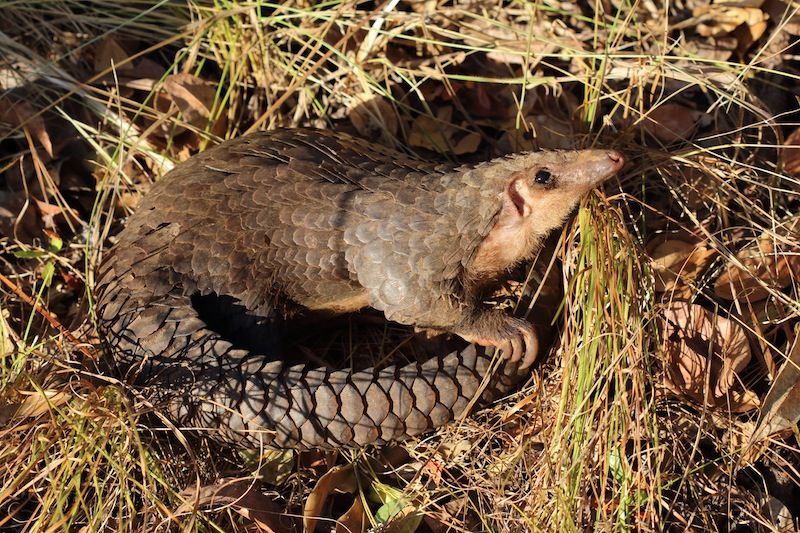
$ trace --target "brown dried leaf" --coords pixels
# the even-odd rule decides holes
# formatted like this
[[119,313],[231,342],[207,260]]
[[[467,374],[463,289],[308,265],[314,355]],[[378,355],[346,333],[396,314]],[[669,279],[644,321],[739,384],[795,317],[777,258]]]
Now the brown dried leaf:
[[369,521],[361,498],[357,497],[350,508],[336,522],[335,533],[361,533],[365,531]]
[[14,330],[8,323],[8,318],[10,314],[9,308],[5,307],[0,310],[0,357],[3,357],[16,352],[16,351],[21,344]]
[[52,408],[64,405],[72,398],[72,395],[59,390],[33,390],[29,392],[20,394],[26,397],[18,407],[14,414],[15,417],[24,417],[35,418],[51,410]]
[[513,40],[506,41],[496,48],[486,54],[486,58],[500,64],[515,65],[528,65],[536,62],[536,58],[543,57],[551,53],[560,46],[568,47],[576,49],[580,49],[584,44],[575,39],[560,38],[554,35],[548,35],[547,39],[528,39],[512,41]]
[[13,100],[10,98],[0,99],[0,122],[11,124],[14,127],[29,131],[39,142],[47,154],[52,158],[54,153],[51,140],[45,128],[45,124],[41,115],[36,112],[28,102],[20,100]]
[[433,533],[445,533],[453,531],[453,523],[463,523],[466,527],[465,531],[479,531],[483,529],[481,519],[474,510],[474,505],[470,500],[469,496],[453,494],[451,499],[442,505],[437,513],[425,513],[424,520],[426,524]]
[[753,390],[740,388],[734,388],[729,391],[729,396],[727,402],[722,406],[734,413],[743,413],[758,409],[761,405],[761,401],[757,394]]
[[668,359],[666,386],[675,393],[685,396],[696,402],[733,411],[756,407],[753,403],[755,396],[744,390],[737,375],[751,359],[751,350],[744,329],[733,321],[711,313],[701,306],[684,302],[674,302],[665,312],[665,349]]
[[408,139],[409,145],[443,153],[448,152],[449,142],[453,127],[449,123],[452,113],[452,108],[448,106],[440,108],[438,120],[425,115],[418,116],[414,121]]
[[715,251],[699,244],[694,244],[676,239],[670,239],[657,244],[652,240],[648,247],[655,278],[655,290],[659,292],[672,292],[679,288],[690,289],[690,285],[707,266],[710,258],[714,255]]
[[704,37],[724,35],[732,32],[742,25],[756,28],[768,20],[768,15],[759,8],[719,4],[711,4],[697,7],[693,11],[693,17],[702,17],[705,22],[697,25],[697,32]]
[[258,490],[261,484],[259,480],[235,478],[236,479],[223,480],[219,483],[200,487],[191,487],[184,490],[181,494],[185,501],[175,512],[175,514],[187,514],[201,508],[219,508],[230,507],[243,517],[254,522],[260,531],[268,533],[289,533],[294,531],[291,521],[284,513],[282,508],[277,502]]
[[[471,119],[480,119],[484,124],[504,125],[511,121],[516,122],[517,117],[527,115],[537,99],[532,96],[521,101],[518,93],[518,89],[509,84],[497,84],[468,81],[455,81],[450,85],[451,91],[444,92],[441,96],[444,101],[459,101],[459,106],[467,111]],[[484,76],[491,72],[501,76],[506,67],[492,61],[487,60],[481,66],[486,69],[479,73]]]
[[118,84],[120,88],[150,92],[157,87],[166,74],[165,68],[157,62],[145,57],[125,65],[131,67],[123,69],[116,72],[108,74],[99,79],[98,82],[116,86]]
[[79,214],[77,210],[67,207],[66,209],[61,206],[43,202],[37,199],[35,202],[41,216],[42,222],[45,228],[53,230],[56,229],[56,220],[62,221],[71,218],[76,221],[80,221]]
[[401,3],[405,4],[412,9],[415,13],[427,14],[434,13],[438,0],[405,0]]
[[529,131],[522,129],[511,129],[504,134],[500,141],[503,150],[510,152],[526,151],[542,149],[576,149],[575,125],[571,121],[546,114],[526,115],[525,120],[529,127]]
[[[136,78],[141,79],[159,80],[163,78],[166,71],[165,67],[161,64],[147,57],[142,57],[135,62],[130,71],[125,71],[125,78],[132,79]],[[148,89],[144,89],[149,91],[152,90],[152,86]]]
[[378,95],[363,93],[354,97],[353,104],[350,109],[349,114],[350,121],[363,138],[381,140],[383,144],[389,144],[398,131],[398,121],[393,108],[387,100]]
[[109,36],[102,40],[95,46],[94,55],[94,72],[100,72],[113,67],[117,72],[129,71],[133,69],[133,65],[130,62],[124,63],[130,56],[113,36]]
[[200,147],[200,137],[190,130],[208,130],[217,135],[221,135],[226,125],[225,115],[220,116],[209,128],[216,90],[214,84],[187,73],[181,73],[167,77],[155,98],[155,108],[167,115],[177,107],[181,114],[180,120],[176,123],[172,120],[161,122],[160,134],[161,138],[171,138],[176,147],[175,151],[177,156],[181,160],[185,160],[192,154],[191,150]]
[[473,132],[468,132],[459,138],[453,148],[453,154],[460,155],[467,154],[476,152],[480,144],[481,138],[480,134]]
[[642,118],[641,127],[644,131],[666,144],[689,139],[698,126],[698,121],[705,114],[676,103],[666,103],[653,109]]
[[[534,64],[538,59],[551,53],[559,47],[564,47],[580,49],[581,43],[575,39],[569,39],[570,35],[562,36],[553,30],[550,22],[538,18],[528,21],[526,25],[515,23],[498,24],[495,20],[488,18],[477,18],[472,23],[462,26],[459,30],[459,37],[468,45],[480,48],[492,48],[486,54],[486,59],[500,65],[527,65]],[[536,34],[536,38],[529,37]]]
[[35,239],[43,236],[43,230],[41,221],[35,208],[35,202],[31,202],[25,192],[0,191],[0,235],[8,237],[27,244],[32,244]]
[[346,466],[333,468],[319,479],[309,495],[303,510],[303,529],[304,533],[312,533],[316,526],[317,522],[322,515],[322,511],[328,498],[335,490],[348,493],[354,493],[358,487],[354,465],[352,463]]
[[765,0],[760,8],[767,13],[772,21],[779,25],[779,31],[795,36],[800,35],[800,14],[796,9],[790,8],[786,0]]
[[141,201],[143,196],[140,192],[136,191],[126,191],[119,194],[118,206],[129,212],[134,211]]
[[164,82],[163,89],[180,110],[183,116],[183,120],[197,128],[203,129],[208,122],[216,91],[213,84],[187,73],[179,73],[167,77]]
[[759,499],[760,506],[759,511],[769,525],[769,530],[772,531],[794,533],[798,531],[795,525],[795,519],[793,513],[785,503],[774,496],[768,494]]
[[800,128],[793,131],[784,141],[784,146],[780,152],[780,158],[784,172],[795,177],[800,177]]
[[800,420],[800,328],[797,328],[793,345],[787,358],[765,398],[762,406],[759,423],[751,441],[754,442],[780,432],[793,428]]
[[[788,286],[796,276],[800,276],[800,256],[798,249],[788,252],[776,251],[774,247],[774,238],[768,234],[764,234],[759,239],[756,246],[749,246],[739,251],[735,257],[745,268],[743,269],[734,264],[729,264],[727,270],[716,280],[714,290],[717,296],[732,301],[738,299],[746,300],[752,303],[761,301],[769,297],[772,291],[781,290]],[[790,222],[788,227],[794,227],[795,222]]]
[[409,145],[423,148],[445,154],[461,155],[475,152],[480,144],[481,138],[479,134],[458,127],[452,123],[453,108],[449,106],[444,106],[439,109],[436,120],[426,115],[418,116],[414,121],[408,139]]
[[739,53],[745,53],[765,32],[768,26],[768,16],[762,13],[763,19],[750,23],[742,24],[731,33],[738,41],[737,49]]
[[7,91],[4,95],[5,98],[12,90],[23,88],[27,81],[27,76],[20,70],[21,64],[4,60],[0,62],[0,89]]
[[709,37],[706,39],[699,39],[687,42],[685,46],[686,50],[700,57],[716,61],[726,61],[732,56],[733,51],[737,49],[738,43],[736,37],[723,35],[715,37]]
[[576,134],[578,129],[573,121],[548,114],[539,114],[528,117],[529,123],[534,129],[534,138],[537,149],[563,149],[568,150],[577,148]]
[[473,84],[468,81],[465,85],[468,90],[464,93],[471,105],[469,107],[470,113],[480,117],[505,117],[509,115],[507,106],[498,106],[497,103],[503,101],[499,98],[500,92],[491,93],[488,84],[481,83]]

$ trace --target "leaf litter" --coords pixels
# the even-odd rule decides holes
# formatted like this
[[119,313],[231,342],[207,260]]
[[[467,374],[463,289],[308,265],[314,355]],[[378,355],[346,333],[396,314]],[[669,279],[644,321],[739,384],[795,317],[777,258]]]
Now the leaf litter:
[[[51,20],[34,5],[10,7],[0,26],[0,47],[9,52],[0,63],[0,229],[5,274],[30,302],[10,290],[2,295],[0,398],[16,410],[2,410],[2,437],[22,453],[6,456],[0,507],[28,526],[65,513],[85,530],[102,529],[88,508],[64,510],[35,442],[73,464],[115,473],[121,490],[138,496],[117,501],[97,483],[92,494],[120,530],[136,529],[135,499],[152,503],[152,515],[172,524],[226,524],[235,529],[364,531],[378,524],[400,531],[512,531],[604,528],[735,530],[751,527],[798,527],[799,488],[797,338],[800,290],[799,168],[796,46],[800,23],[796,5],[778,0],[743,2],[682,2],[679,10],[664,2],[538,5],[428,2],[389,2],[378,10],[354,3],[314,6],[299,1],[259,8],[243,4],[233,11],[182,1],[145,12],[123,1],[114,15],[93,4],[80,13],[65,3],[63,20]],[[254,125],[338,127],[428,157],[470,162],[521,150],[609,146],[624,150],[630,163],[622,176],[604,190],[596,235],[574,222],[548,248],[560,261],[539,260],[520,290],[505,295],[507,305],[525,313],[522,294],[548,273],[562,276],[566,316],[552,309],[530,313],[555,338],[525,389],[470,418],[399,447],[405,458],[375,463],[374,454],[259,454],[258,475],[229,478],[227,470],[247,471],[251,461],[202,441],[136,432],[139,414],[151,407],[116,395],[113,381],[98,381],[85,347],[95,342],[83,297],[100,254],[150,185],[176,162]],[[91,457],[65,445],[84,419],[128,437]],[[592,262],[573,254],[579,240],[588,254],[605,249],[605,295],[574,287]],[[76,338],[57,337],[68,318]],[[589,306],[605,313],[600,322],[590,322]],[[627,345],[600,341],[627,334]],[[614,240],[631,244],[614,253]]]

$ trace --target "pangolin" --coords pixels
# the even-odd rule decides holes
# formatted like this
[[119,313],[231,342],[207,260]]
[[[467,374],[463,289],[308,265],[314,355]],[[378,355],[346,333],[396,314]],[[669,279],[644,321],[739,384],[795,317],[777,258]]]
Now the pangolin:
[[[284,129],[250,134],[215,146],[176,166],[152,187],[101,264],[96,283],[98,325],[119,366],[137,385],[149,385],[175,424],[210,430],[211,437],[241,445],[304,449],[381,444],[415,435],[448,422],[468,408],[490,366],[494,346],[508,360],[483,394],[496,394],[533,361],[539,346],[532,324],[481,304],[480,297],[485,288],[536,252],[546,234],[561,224],[582,195],[619,171],[624,156],[613,150],[545,151],[513,154],[475,165],[460,166],[424,161],[344,134],[312,129]],[[288,305],[315,311],[350,312],[369,306],[383,312],[389,321],[456,334],[471,343],[466,349],[418,363],[355,372],[288,363],[271,341],[244,339],[253,323],[268,324],[281,317]],[[225,328],[210,328],[201,309],[208,294],[230,302]]]

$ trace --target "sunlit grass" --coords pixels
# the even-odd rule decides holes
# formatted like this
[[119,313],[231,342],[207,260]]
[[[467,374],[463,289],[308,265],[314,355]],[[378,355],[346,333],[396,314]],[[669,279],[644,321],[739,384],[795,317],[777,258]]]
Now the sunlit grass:
[[[485,132],[488,119],[469,115],[454,86],[487,84],[489,93],[511,88],[517,111],[505,127],[530,128],[521,109],[544,93],[576,95],[577,144],[621,148],[631,161],[622,176],[584,204],[562,235],[557,254],[563,265],[564,300],[556,327],[561,334],[530,386],[475,418],[407,446],[419,469],[428,459],[458,474],[435,483],[420,475],[403,488],[424,515],[437,516],[448,501],[461,498],[463,514],[478,515],[477,526],[492,531],[539,530],[543,531],[661,529],[668,524],[716,528],[713,504],[697,504],[715,479],[697,445],[701,438],[718,438],[705,413],[663,398],[657,300],[644,251],[654,218],[665,218],[663,197],[679,205],[663,230],[701,234],[719,254],[718,265],[735,257],[736,237],[726,224],[732,213],[744,213],[751,239],[763,232],[792,241],[774,228],[797,199],[798,183],[775,164],[782,118],[766,116],[750,84],[763,77],[796,84],[797,75],[773,69],[760,53],[749,63],[705,58],[638,19],[636,8],[592,17],[563,3],[517,3],[467,12],[463,7],[444,7],[435,15],[394,8],[375,12],[350,2],[164,1],[125,1],[110,8],[104,2],[0,2],[0,8],[20,42],[0,35],[4,54],[36,74],[38,97],[72,126],[91,148],[97,194],[83,228],[74,220],[79,238],[60,251],[3,241],[3,255],[25,251],[40,254],[27,263],[15,263],[9,279],[47,309],[64,286],[42,284],[44,265],[54,261],[92,287],[92,274],[111,229],[132,206],[114,209],[124,195],[138,195],[188,153],[177,145],[176,132],[192,131],[201,148],[254,129],[307,125],[330,127],[341,124],[353,107],[374,96],[384,100],[398,124],[387,139],[404,149],[412,121],[424,114],[443,126],[425,84],[438,83],[468,117],[452,128]],[[173,449],[153,437],[141,415],[150,408],[111,380],[98,378],[85,352],[94,341],[90,319],[74,341],[53,331],[39,313],[13,295],[0,303],[0,526],[28,531],[85,530],[138,530],[172,526],[226,530],[234,526],[214,514],[174,517],[184,487],[215,479],[220,471],[243,466],[241,458],[229,452],[196,463],[182,442]],[[677,148],[659,145],[639,128],[655,108],[696,89],[707,97],[704,110],[722,126]],[[132,94],[118,83],[124,63],[97,73],[88,68],[88,51],[107,37],[141,43],[128,62],[151,56],[167,67],[149,95]],[[190,73],[216,84],[207,124],[191,124],[176,110],[156,107],[156,94],[168,75]],[[489,52],[526,66],[523,70],[479,73],[458,70],[468,59]],[[700,192],[710,223],[685,201],[690,170],[712,177],[715,188]],[[315,483],[305,470],[277,488],[295,506]],[[34,161],[44,195],[65,202],[43,162]],[[785,320],[798,317],[800,304],[788,294],[775,293]],[[584,25],[581,42],[562,37],[563,18]],[[737,448],[731,444],[718,469],[731,476]],[[67,102],[79,102],[89,113],[78,118],[67,111]],[[770,461],[791,472],[778,452],[769,450]],[[750,331],[763,346],[764,319]],[[537,429],[515,433],[506,427],[514,422]],[[508,24],[501,14],[518,16],[529,23]],[[707,280],[698,280],[697,294],[710,294]],[[742,435],[742,425],[731,416],[731,434]],[[690,439],[676,420],[696,428]],[[386,56],[388,48],[404,51],[396,60]],[[167,131],[162,142],[152,142],[154,131]],[[25,152],[1,168],[22,163]],[[222,116],[225,130],[213,129]],[[363,462],[363,453],[347,457]]]

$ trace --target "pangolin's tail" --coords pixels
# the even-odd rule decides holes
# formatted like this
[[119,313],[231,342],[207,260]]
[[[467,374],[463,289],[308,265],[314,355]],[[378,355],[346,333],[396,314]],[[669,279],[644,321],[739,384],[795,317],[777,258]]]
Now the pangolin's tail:
[[[129,278],[114,268],[113,254],[100,273],[97,286],[98,324],[118,364],[137,385],[145,385],[150,397],[178,426],[207,431],[213,439],[256,447],[263,445],[281,448],[324,448],[361,446],[401,440],[447,423],[468,409],[475,395],[480,393],[482,401],[489,401],[509,388],[520,378],[514,365],[507,364],[490,378],[481,393],[483,378],[490,372],[491,353],[475,345],[420,363],[354,372],[288,364],[233,344],[205,324],[192,301],[179,285],[163,284],[164,276],[128,283]],[[228,330],[235,333],[237,321],[253,320],[240,313],[231,315]]]

